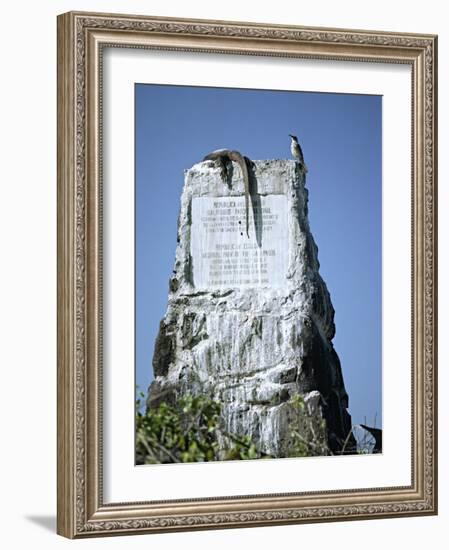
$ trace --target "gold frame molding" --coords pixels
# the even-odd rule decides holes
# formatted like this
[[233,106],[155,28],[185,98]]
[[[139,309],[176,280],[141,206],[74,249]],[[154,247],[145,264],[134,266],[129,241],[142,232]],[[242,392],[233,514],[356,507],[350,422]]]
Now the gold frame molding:
[[[426,515],[437,513],[437,378],[437,289],[436,178],[437,36],[428,35],[215,21],[74,12],[58,16],[58,494],[57,532],[72,539],[93,536],[239,527],[311,522]],[[305,58],[409,64],[412,69],[412,283],[412,485],[405,487],[265,495],[135,503],[104,504],[102,494],[102,317],[102,278],[101,71],[102,49],[107,46]]]

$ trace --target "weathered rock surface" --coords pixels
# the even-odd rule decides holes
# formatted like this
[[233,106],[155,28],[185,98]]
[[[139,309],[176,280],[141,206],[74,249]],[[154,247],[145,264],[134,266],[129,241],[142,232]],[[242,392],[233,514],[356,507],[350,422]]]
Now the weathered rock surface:
[[[184,393],[205,393],[222,403],[222,415],[228,431],[238,435],[249,435],[262,451],[278,457],[289,455],[293,417],[291,398],[297,394],[302,395],[318,430],[322,417],[326,420],[328,445],[333,452],[340,452],[351,429],[351,419],[347,411],[348,403],[339,360],[331,342],[335,334],[334,311],[327,288],[319,273],[317,248],[309,228],[307,208],[308,192],[304,185],[304,175],[295,161],[285,160],[253,161],[251,171],[250,236],[242,228],[245,224],[244,189],[240,168],[234,163],[228,182],[223,182],[218,166],[212,160],[199,163],[186,171],[178,225],[178,242],[173,276],[170,281],[167,312],[160,325],[153,358],[154,380],[149,389],[148,406],[155,406],[163,401],[173,402]],[[355,447],[351,436],[346,444],[347,452]]]

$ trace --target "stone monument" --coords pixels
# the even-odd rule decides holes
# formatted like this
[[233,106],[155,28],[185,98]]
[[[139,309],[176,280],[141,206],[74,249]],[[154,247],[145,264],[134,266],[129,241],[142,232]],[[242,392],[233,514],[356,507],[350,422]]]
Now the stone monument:
[[175,266],[169,285],[168,309],[160,325],[153,358],[154,380],[149,389],[147,404],[151,408],[165,401],[172,403],[185,394],[206,394],[221,403],[223,422],[230,433],[249,436],[263,452],[276,457],[289,456],[292,417],[292,397],[301,395],[318,431],[324,425],[327,446],[331,453],[352,452],[354,448],[348,404],[339,358],[331,342],[335,334],[334,311],[327,288],[319,273],[317,250],[308,222],[308,193],[301,165],[292,160],[276,160],[248,161],[250,183],[249,232],[246,233],[245,187],[240,166],[232,162],[226,179],[215,161],[206,160],[186,171],[179,218]]

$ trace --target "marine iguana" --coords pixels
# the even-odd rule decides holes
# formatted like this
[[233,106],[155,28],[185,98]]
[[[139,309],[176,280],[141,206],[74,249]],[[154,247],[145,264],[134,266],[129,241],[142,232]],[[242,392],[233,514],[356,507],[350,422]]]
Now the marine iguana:
[[249,175],[246,156],[245,158],[239,151],[227,149],[219,149],[210,153],[203,158],[203,161],[208,160],[218,161],[220,167],[222,180],[225,180],[227,176],[227,162],[234,161],[238,163],[241,169],[244,183],[245,195],[246,223],[246,233],[249,238],[249,201],[250,197],[249,182]]

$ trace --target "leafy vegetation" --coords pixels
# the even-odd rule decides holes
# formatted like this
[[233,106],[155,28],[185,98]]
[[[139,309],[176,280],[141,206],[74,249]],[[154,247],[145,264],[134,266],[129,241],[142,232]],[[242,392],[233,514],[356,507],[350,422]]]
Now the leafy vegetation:
[[[272,457],[259,450],[249,436],[241,437],[226,431],[221,415],[221,405],[205,395],[194,396],[186,395],[173,405],[163,402],[157,407],[144,410],[140,397],[136,402],[136,464],[175,463],[226,460],[243,460]],[[322,456],[329,453],[326,440],[325,420],[317,427],[301,395],[296,395],[289,402],[292,415],[288,457]]]
[[[141,464],[193,462],[263,458],[265,455],[258,450],[248,437],[238,437],[229,433],[223,428],[220,416],[220,404],[203,395],[197,396],[188,395],[183,397],[174,405],[162,403],[156,408],[148,409],[144,414],[141,410],[141,401],[137,399],[136,416],[136,463]],[[225,452],[219,450],[219,441],[224,442]]]
[[304,399],[301,395],[297,394],[289,400],[293,414],[291,425],[290,438],[290,447],[289,456],[294,457],[321,456],[329,455],[330,451],[327,444],[326,423],[323,419],[317,424],[312,417],[306,406]]

